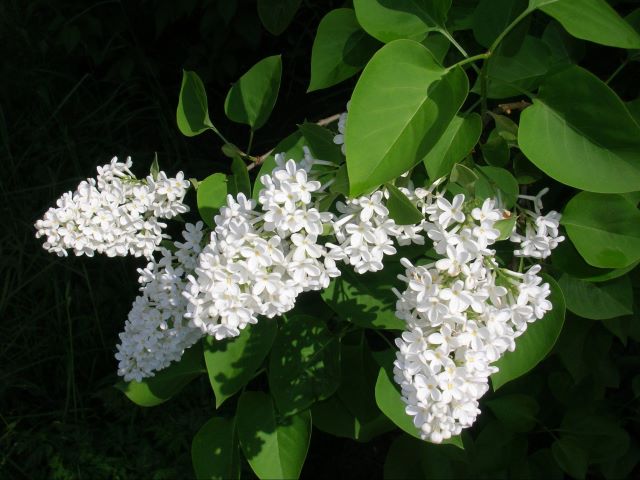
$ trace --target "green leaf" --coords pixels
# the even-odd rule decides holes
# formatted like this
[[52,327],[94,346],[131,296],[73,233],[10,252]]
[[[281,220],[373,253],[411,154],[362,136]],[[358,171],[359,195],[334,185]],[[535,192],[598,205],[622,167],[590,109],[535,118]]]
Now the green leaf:
[[506,209],[510,208],[515,205],[519,192],[519,187],[517,181],[509,171],[502,168],[490,166],[478,166],[479,177],[475,184],[476,194],[479,198],[491,198],[498,197]]
[[225,100],[225,112],[228,118],[235,122],[249,125],[254,131],[262,127],[267,121],[276,102],[280,85],[282,69],[281,55],[276,55],[261,60],[245,73],[230,89]]
[[516,339],[516,349],[512,352],[506,352],[494,365],[498,367],[499,371],[491,375],[491,379],[494,390],[498,389],[506,383],[527,373],[546,357],[553,347],[563,327],[565,315],[565,301],[560,287],[552,277],[543,274],[544,281],[549,283],[551,292],[550,298],[553,308],[541,319],[529,324],[526,332]]
[[157,151],[154,155],[154,160],[151,165],[150,169],[150,173],[151,177],[156,181],[160,170],[158,162]]
[[630,49],[640,49],[640,36],[631,25],[622,18],[618,14],[605,0],[530,0],[530,9],[537,8],[556,19],[572,35],[577,38],[609,46]]
[[565,207],[561,221],[565,227],[569,237],[582,257],[592,266],[604,268],[623,268],[632,264],[640,259],[640,213],[635,206],[620,195],[609,195],[581,192],[572,198]]
[[569,438],[561,438],[554,441],[551,447],[553,457],[563,470],[574,478],[581,479],[585,478],[588,465],[588,458],[586,453],[576,442]]
[[197,194],[197,200],[198,210],[203,221],[210,227],[215,227],[214,217],[220,207],[226,203],[226,198],[228,193],[227,179],[226,175],[220,173],[216,173],[209,176],[198,185]]
[[511,430],[518,432],[526,432],[532,430],[535,426],[537,422],[536,417],[540,409],[538,402],[531,396],[522,394],[511,394],[496,398],[485,403],[502,424]]
[[189,383],[206,371],[202,359],[202,345],[198,343],[185,350],[181,359],[168,367],[155,373],[153,377],[146,378],[141,382],[134,381],[128,382],[119,382],[115,387],[123,392],[133,402],[142,407],[151,407],[164,403],[181,390]]
[[386,205],[389,211],[389,216],[399,225],[411,225],[419,223],[424,219],[423,215],[406,196],[405,194],[392,184],[386,184],[386,188],[389,193],[389,198]]
[[563,274],[559,280],[559,284],[563,292],[567,307],[570,311],[584,318],[595,320],[602,320],[632,314],[633,293],[629,276],[623,276],[607,282],[593,283]]
[[482,124],[481,117],[476,113],[472,113],[468,115],[456,115],[423,160],[430,179],[434,180],[442,177],[448,175],[455,164],[469,155],[477,143],[482,131]]
[[385,461],[383,479],[390,479],[405,480],[414,479],[418,480],[427,479],[453,479],[472,478],[467,469],[461,470],[460,466],[464,468],[464,452],[451,446],[430,444],[403,434],[395,439],[389,448]]
[[210,336],[206,337],[204,344],[204,357],[210,382],[215,395],[216,408],[220,407],[225,400],[235,394],[251,380],[257,370],[262,364],[273,344],[277,331],[277,324],[274,319],[262,318],[257,324],[249,326],[242,331],[238,337],[222,340],[217,340]]
[[586,263],[575,248],[571,242],[562,242],[555,250],[552,259],[553,266],[561,271],[573,277],[591,282],[603,282],[617,278],[627,273],[637,266],[640,261],[635,262],[624,268],[612,269],[603,269],[594,267]]
[[489,135],[486,142],[480,146],[484,160],[490,165],[496,167],[505,167],[508,165],[510,158],[510,152],[508,144],[503,137],[499,135],[497,129],[493,129]]
[[288,415],[304,410],[316,401],[326,399],[336,391],[340,382],[340,347],[339,338],[330,333],[324,320],[308,315],[289,315],[284,318],[270,354],[269,373],[269,386],[280,413]]
[[500,231],[500,235],[497,240],[499,241],[503,240],[507,240],[511,235],[515,226],[517,220],[517,216],[513,213],[511,216],[505,219],[498,220],[494,225],[494,229],[495,228]]
[[538,167],[554,179],[579,189],[602,193],[622,193],[640,190],[640,127],[633,119],[623,103],[611,89],[588,71],[576,66],[572,66],[546,78],[532,106],[525,109],[521,115],[518,140],[522,152]]
[[239,397],[236,423],[241,446],[244,454],[255,474],[261,479],[275,479],[280,478],[295,479],[299,477],[309,446],[311,434],[311,416],[308,409],[293,416],[281,417],[277,415],[271,397],[263,392],[245,392]]
[[334,133],[326,128],[313,123],[306,122],[298,126],[298,128],[304,138],[304,145],[307,146],[315,158],[332,162],[336,164],[340,164],[344,162],[344,157],[339,146],[333,142]]
[[364,333],[361,329],[357,334],[359,340],[354,344],[347,344],[343,343],[341,351],[341,384],[335,395],[324,401],[316,403],[312,408],[313,423],[322,430],[338,436],[366,441],[395,427],[377,407],[374,395],[378,369],[364,338]]
[[235,196],[239,193],[244,193],[249,199],[251,196],[251,183],[247,167],[243,160],[236,155],[232,160],[231,168],[232,174],[229,178],[229,193]]
[[[520,95],[524,92],[531,92],[536,89],[553,64],[550,49],[543,41],[527,34],[519,50],[512,55],[507,55],[499,51],[492,55],[491,60],[487,65],[487,94],[488,98],[498,99],[507,98]],[[476,93],[480,92],[479,80],[472,90]]]
[[358,0],[354,0],[354,6],[358,22],[372,36],[385,43],[400,39],[410,39],[420,41],[432,30],[444,30],[447,13],[451,5],[451,0]]
[[481,0],[475,10],[471,21],[474,38],[484,47],[489,48],[497,38],[516,17],[526,9],[527,5],[526,0]]
[[284,32],[292,21],[301,4],[301,0],[258,0],[257,4],[258,14],[262,23],[267,30],[274,35],[279,35]]
[[404,322],[395,316],[395,306],[397,299],[390,288],[397,283],[396,275],[404,271],[399,263],[388,263],[382,271],[373,273],[366,273],[362,275],[355,273],[352,268],[343,268],[341,276],[331,280],[329,285],[321,294],[326,304],[341,318],[364,328],[403,330],[406,326]]
[[191,448],[192,461],[197,479],[223,479],[240,478],[239,442],[236,436],[234,419],[218,417],[213,417],[203,425],[193,438]]
[[342,8],[330,11],[321,21],[313,44],[311,58],[311,77],[308,92],[330,87],[354,75],[364,67],[373,54],[379,47],[379,43],[361,28],[352,9]]
[[410,40],[397,40],[379,50],[365,68],[357,84],[352,97],[346,131],[347,163],[351,192],[353,196],[361,194],[404,173],[424,158],[446,130],[466,97],[468,90],[468,79],[460,67],[444,68],[436,62],[429,50],[420,44]]
[[176,117],[178,126],[181,132],[186,136],[195,136],[213,127],[209,117],[206,91],[202,82],[198,75],[194,72],[184,70],[183,75]]
[[405,412],[406,405],[403,401],[398,387],[393,380],[393,373],[388,371],[384,368],[380,368],[375,390],[375,397],[378,406],[381,410],[394,424],[407,433],[412,436],[421,439],[418,428],[413,424],[413,417],[409,415]]

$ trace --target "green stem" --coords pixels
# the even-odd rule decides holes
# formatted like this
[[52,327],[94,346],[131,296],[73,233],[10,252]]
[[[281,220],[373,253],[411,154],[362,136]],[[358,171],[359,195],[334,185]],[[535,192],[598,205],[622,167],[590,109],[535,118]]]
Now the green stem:
[[618,66],[618,67],[609,77],[606,81],[607,86],[629,63],[629,59],[626,59],[622,64]]
[[488,66],[492,55],[496,50],[501,42],[513,29],[521,21],[533,11],[527,8],[510,23],[506,28],[494,41],[489,48],[488,55],[483,64],[479,74],[480,79],[481,97],[481,105],[482,117],[485,118],[488,111],[487,104],[487,78]]
[[470,57],[469,56],[465,49],[459,44],[449,32],[445,29],[440,29],[439,32],[449,40],[452,45],[466,58]]
[[211,125],[209,128],[226,144],[230,143],[215,126]]
[[487,59],[489,57],[489,53],[488,52],[486,53],[480,54],[469,57],[466,58],[455,64],[454,66],[461,66],[470,63],[474,62],[474,61]]
[[249,139],[248,145],[246,150],[246,154],[249,155],[250,155],[254,137],[254,133],[253,129],[251,129]]

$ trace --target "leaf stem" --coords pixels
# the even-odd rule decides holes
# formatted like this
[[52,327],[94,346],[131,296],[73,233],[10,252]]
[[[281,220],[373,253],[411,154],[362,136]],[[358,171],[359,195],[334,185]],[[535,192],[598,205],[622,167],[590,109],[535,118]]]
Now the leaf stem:
[[248,156],[250,155],[254,137],[254,131],[255,130],[251,129],[247,148],[246,151],[246,155]]
[[606,81],[605,84],[609,84],[629,63],[629,58],[627,58],[624,62],[620,64],[616,70],[612,73]]
[[460,66],[479,60],[483,60],[488,58],[490,54],[488,52],[486,53],[480,54],[465,58],[459,62],[453,65],[455,66]]
[[230,143],[215,126],[211,125],[210,126],[209,128],[226,144],[228,144]]

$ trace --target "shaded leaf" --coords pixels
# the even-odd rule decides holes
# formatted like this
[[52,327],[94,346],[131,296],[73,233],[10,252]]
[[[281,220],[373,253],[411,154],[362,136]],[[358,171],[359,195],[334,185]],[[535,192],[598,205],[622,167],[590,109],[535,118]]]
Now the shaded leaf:
[[197,200],[198,210],[203,221],[210,227],[215,227],[214,217],[220,207],[226,204],[226,198],[228,193],[227,176],[221,173],[216,173],[209,176],[204,180],[199,183],[197,191]]
[[209,117],[206,91],[202,82],[198,75],[194,72],[184,70],[183,75],[176,116],[178,127],[185,136],[195,136],[213,127]]
[[239,445],[235,430],[235,420],[230,418],[214,417],[205,423],[195,435],[192,441],[191,450],[192,462],[197,479],[223,479],[240,478],[240,468]]
[[230,89],[225,100],[225,112],[228,118],[235,122],[246,124],[250,126],[252,130],[257,130],[265,124],[275,104],[280,86],[282,68],[281,55],[276,55],[261,60],[245,73]]
[[559,280],[568,310],[584,318],[595,320],[602,320],[625,315],[629,315],[633,313],[632,305],[633,295],[631,284],[628,276],[623,276],[607,282],[593,283],[576,278],[564,273]]
[[394,220],[397,225],[411,225],[420,223],[424,219],[423,215],[406,196],[405,194],[392,184],[387,184],[386,187],[389,194],[389,198],[386,205],[389,211],[389,217]]
[[301,0],[258,0],[257,4],[258,14],[262,23],[267,30],[274,35],[279,35],[284,32],[292,21],[301,4]]

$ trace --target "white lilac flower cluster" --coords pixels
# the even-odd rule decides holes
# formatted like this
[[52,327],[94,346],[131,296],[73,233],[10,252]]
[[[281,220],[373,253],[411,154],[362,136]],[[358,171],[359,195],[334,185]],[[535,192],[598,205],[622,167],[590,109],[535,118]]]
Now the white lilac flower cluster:
[[137,179],[130,169],[132,163],[130,158],[120,163],[115,156],[111,162],[97,169],[98,176],[81,182],[75,192],[67,192],[58,199],[55,207],[50,208],[35,225],[37,238],[46,237],[43,248],[60,256],[67,256],[70,249],[77,255],[93,256],[95,252],[112,257],[129,255],[150,257],[164,237],[162,231],[167,226],[159,219],[170,219],[189,210],[182,200],[189,185],[180,171],[175,178],[169,178],[162,170],[155,179],[150,175],[144,179]]
[[144,269],[138,269],[141,294],[135,300],[126,320],[124,330],[120,335],[120,343],[117,347],[118,372],[126,381],[137,380],[151,376],[157,371],[167,367],[173,361],[179,360],[185,350],[203,336],[201,330],[190,326],[188,320],[184,319],[187,301],[182,294],[187,284],[186,275],[194,270],[203,239],[203,222],[195,224],[186,224],[182,235],[184,242],[174,241],[171,249],[161,247],[157,253],[159,260],[152,259]]
[[559,235],[559,226],[561,214],[555,211],[551,211],[542,216],[542,196],[548,192],[549,188],[543,188],[536,196],[520,195],[518,199],[531,201],[535,210],[523,209],[524,217],[524,233],[518,233],[515,228],[510,237],[510,241],[520,244],[520,248],[514,251],[514,256],[542,259],[546,258],[551,255],[551,251],[558,246],[558,244],[564,240],[564,236]]
[[407,414],[411,415],[423,439],[438,443],[459,434],[462,429],[471,426],[479,413],[478,400],[488,389],[488,377],[498,369],[491,365],[506,351],[515,349],[515,339],[525,331],[529,323],[541,318],[553,306],[547,299],[550,293],[549,285],[541,281],[539,265],[532,267],[524,274],[498,267],[491,246],[500,235],[494,224],[503,217],[491,198],[474,207],[461,193],[450,202],[439,194],[422,196],[419,206],[429,219],[422,226],[434,243],[435,252],[442,258],[430,264],[414,266],[406,259],[401,260],[407,271],[399,278],[406,283],[406,290],[398,295],[396,315],[407,322],[407,330],[395,341],[399,349],[394,366],[395,381],[401,386]]
[[[388,196],[386,189],[381,189],[370,194],[336,203],[336,208],[341,215],[332,223],[333,231],[338,244],[326,243],[330,257],[337,261],[343,261],[352,265],[357,273],[374,272],[383,269],[383,259],[385,255],[392,255],[397,252],[394,244],[394,240],[400,245],[407,245],[413,243],[423,245],[426,239],[419,233],[423,231],[421,225],[398,225],[389,216],[389,211],[385,205],[385,200]],[[410,197],[414,195],[413,189],[403,189],[403,193]]]
[[184,294],[188,301],[186,316],[204,333],[219,339],[236,336],[249,324],[257,323],[259,314],[270,318],[293,309],[297,297],[301,292],[326,288],[331,278],[341,275],[335,263],[319,240],[325,223],[331,221],[332,213],[319,211],[318,203],[323,187],[319,181],[313,179],[312,171],[313,165],[329,163],[312,159],[308,153],[300,164],[292,160],[287,160],[280,154],[276,155],[277,166],[272,173],[261,178],[264,188],[260,191],[258,203],[239,194],[235,200],[231,195],[214,220],[216,225],[209,242],[200,255],[195,273],[188,277],[189,284]]
[[349,102],[346,106],[346,111],[340,114],[337,125],[338,133],[334,136],[333,141],[336,145],[340,145],[343,155],[346,155],[346,145],[345,140],[346,128],[346,124],[348,116]]

